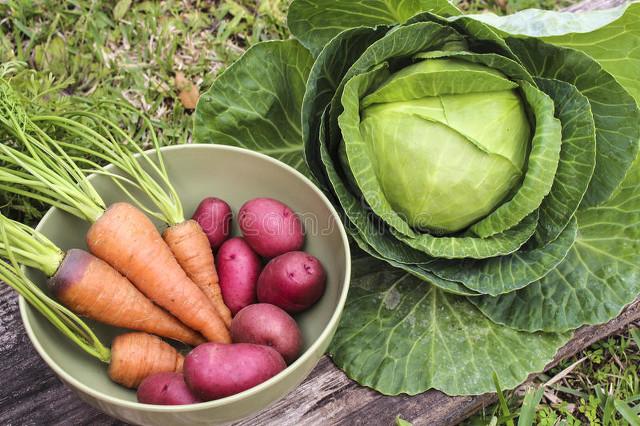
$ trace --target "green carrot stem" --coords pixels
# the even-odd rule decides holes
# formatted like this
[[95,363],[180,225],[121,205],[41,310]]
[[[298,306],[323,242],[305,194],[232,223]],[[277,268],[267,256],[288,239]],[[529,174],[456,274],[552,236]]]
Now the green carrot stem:
[[[60,203],[56,200],[41,195],[35,192],[31,191],[23,190],[19,188],[9,185],[0,184],[0,190],[2,190],[36,200],[60,209],[72,215],[79,217],[85,217],[85,214],[81,211],[65,204]],[[0,176],[0,183],[2,180],[2,176]]]
[[85,170],[86,173],[102,175],[110,177],[112,180],[129,199],[140,209],[148,215],[157,219],[162,222],[166,217],[161,213],[150,210],[146,205],[139,201],[137,197],[135,197],[123,183],[123,182],[139,191],[144,192],[144,190],[134,181],[126,177],[108,171],[101,167],[96,163],[88,159],[73,157],[73,160],[78,164],[86,163],[95,168],[91,169]]
[[42,234],[35,230],[27,226],[6,217],[0,213],[0,224],[4,227],[6,239],[5,241],[0,241],[0,257],[8,258],[11,250],[18,263],[35,268],[43,272],[49,277],[53,276],[57,271],[64,258],[64,252]]
[[[152,160],[129,135],[112,122],[88,110],[66,114],[72,116],[90,119],[98,129],[103,129],[101,133],[74,119],[58,116],[47,115],[31,117],[34,122],[48,122],[73,134],[82,138],[94,148],[75,145],[65,142],[57,142],[62,146],[68,149],[75,149],[86,154],[95,156],[109,162],[128,175],[158,208],[161,212],[152,214],[170,225],[178,224],[185,220],[183,208],[176,190],[172,186],[159,150],[159,143],[151,126],[151,132],[158,162]],[[131,150],[135,151],[150,171],[146,170],[140,160],[135,158]]]
[[[104,213],[106,205],[78,166],[71,161],[67,153],[43,130],[32,121],[27,112],[22,106],[19,98],[12,89],[7,81],[0,79],[0,125],[16,138],[14,142],[21,144],[27,152],[21,152],[6,145],[0,145],[0,149],[5,164],[0,173],[0,181],[9,192],[27,196],[38,194],[35,198],[45,202],[54,201],[50,204],[94,223]],[[23,188],[14,187],[15,179],[23,179]],[[24,179],[24,172],[29,174],[32,179]],[[14,173],[14,168],[21,168],[21,172]],[[53,197],[51,191],[56,191]]]

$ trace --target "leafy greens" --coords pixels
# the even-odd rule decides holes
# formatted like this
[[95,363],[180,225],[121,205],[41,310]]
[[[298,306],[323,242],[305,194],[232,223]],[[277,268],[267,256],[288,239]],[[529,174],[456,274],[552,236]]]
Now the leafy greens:
[[195,115],[195,141],[243,146],[275,157],[310,175],[335,205],[361,254],[354,260],[351,296],[330,352],[336,364],[356,381],[386,394],[417,394],[433,387],[451,395],[479,394],[493,390],[493,373],[504,388],[514,387],[545,366],[578,326],[608,322],[640,294],[640,132],[640,3],[632,3],[610,10],[576,14],[530,10],[509,16],[465,15],[445,0],[293,0],[287,19],[295,40],[264,42],[253,47],[218,78],[200,101]]

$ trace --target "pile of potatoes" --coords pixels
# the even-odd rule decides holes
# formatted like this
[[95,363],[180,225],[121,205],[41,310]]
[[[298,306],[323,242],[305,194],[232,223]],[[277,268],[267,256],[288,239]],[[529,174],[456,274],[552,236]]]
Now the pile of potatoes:
[[245,203],[239,210],[237,219],[243,237],[231,237],[232,210],[225,201],[214,197],[203,199],[193,217],[201,226],[207,235],[214,253],[223,299],[233,316],[230,328],[233,344],[206,343],[195,348],[185,358],[183,373],[162,373],[147,378],[138,389],[138,400],[143,403],[167,405],[189,404],[218,399],[233,395],[255,386],[278,374],[299,357],[303,344],[303,337],[295,319],[290,315],[307,310],[323,296],[326,284],[326,272],[318,259],[302,250],[304,243],[304,229],[299,217],[286,205],[277,200],[269,198],[256,198]]

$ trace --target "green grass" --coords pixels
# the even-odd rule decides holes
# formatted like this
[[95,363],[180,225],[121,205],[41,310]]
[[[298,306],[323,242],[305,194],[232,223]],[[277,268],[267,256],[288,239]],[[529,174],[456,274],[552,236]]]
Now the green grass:
[[[630,327],[621,333],[598,342],[575,356],[565,360],[545,374],[539,375],[529,386],[529,390],[525,394],[523,390],[505,393],[499,392],[500,402],[478,414],[465,423],[469,426],[484,425],[509,425],[515,421],[518,426],[535,424],[542,426],[566,425],[571,426],[583,425],[604,426],[628,425],[635,426],[640,425],[640,329],[637,324]],[[534,398],[533,392],[540,393]]]
[[[0,2],[0,62],[5,64],[0,70],[11,76],[13,85],[32,102],[32,108],[67,108],[80,97],[89,101],[104,99],[124,100],[151,116],[164,144],[188,143],[191,139],[192,112],[185,109],[179,99],[175,81],[176,73],[181,73],[202,91],[207,89],[217,74],[236,59],[250,46],[262,40],[289,37],[285,20],[288,0],[153,1],[139,2],[124,0],[115,2],[80,0],[7,0]],[[537,389],[576,362],[582,360],[554,384],[533,392],[507,392],[503,403],[486,409],[471,420],[468,424],[517,424],[528,418],[541,425],[608,425],[625,424],[623,414],[637,416],[640,399],[639,369],[640,363],[640,332],[627,331],[598,343],[534,381]],[[505,14],[530,7],[556,9],[570,5],[570,0],[462,0],[459,7],[474,13],[489,11]],[[33,224],[40,218],[46,207],[0,193],[0,209],[12,217]],[[104,110],[108,115],[132,133],[141,132],[139,117]],[[10,60],[22,63],[8,70],[6,65]]]
[[[49,109],[68,106],[73,96],[91,99],[123,99],[153,117],[164,145],[186,143],[191,139],[191,113],[182,106],[175,83],[175,73],[182,73],[191,82],[203,90],[209,87],[216,74],[242,54],[247,47],[262,40],[287,37],[285,12],[288,0],[261,0],[257,8],[254,0],[225,1],[214,3],[210,1],[161,1],[133,2],[126,0],[116,2],[31,0],[12,0],[0,3],[0,52],[0,62],[19,61],[25,65],[11,73],[13,84],[28,98]],[[32,223],[39,219],[44,207],[13,196],[0,195],[0,205],[9,216]],[[137,120],[117,120],[134,132]]]
[[0,60],[6,61],[14,59],[28,63],[29,68],[36,71],[34,78],[38,80],[53,77],[60,82],[65,82],[64,94],[101,97],[106,96],[122,97],[158,118],[168,119],[167,131],[173,139],[185,141],[186,137],[180,130],[189,127],[189,118],[176,100],[174,77],[176,72],[183,72],[187,78],[203,88],[209,86],[216,73],[241,55],[245,48],[261,40],[286,36],[285,17],[286,2],[282,0],[262,0],[257,10],[251,0],[220,2],[216,5],[209,1],[189,1],[135,2],[120,0],[113,8],[111,2],[22,0],[0,4],[0,16],[6,16],[0,23]]

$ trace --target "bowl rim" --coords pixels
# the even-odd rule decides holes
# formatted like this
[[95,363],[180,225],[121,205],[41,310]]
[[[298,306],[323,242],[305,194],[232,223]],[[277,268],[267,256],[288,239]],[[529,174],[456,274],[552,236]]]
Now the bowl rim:
[[[26,311],[28,304],[22,296],[19,297],[19,306],[20,316],[29,338],[39,355],[52,370],[65,382],[69,384],[74,388],[98,400],[111,404],[126,408],[155,413],[181,413],[208,410],[212,408],[222,407],[259,393],[286,378],[293,369],[309,360],[312,356],[327,339],[337,325],[345,306],[349,288],[351,273],[351,258],[349,242],[346,231],[339,215],[332,204],[326,196],[312,181],[297,170],[285,163],[264,154],[247,149],[228,145],[208,144],[185,144],[167,146],[160,148],[162,152],[189,149],[193,147],[234,152],[255,157],[285,169],[299,178],[323,200],[337,224],[337,229],[341,237],[345,252],[345,273],[343,279],[343,287],[336,307],[328,323],[318,338],[296,361],[281,372],[267,381],[235,395],[216,400],[189,405],[167,406],[145,404],[129,401],[108,395],[94,389],[76,379],[67,373],[49,356],[36,337]],[[35,229],[39,231],[42,225],[57,209],[53,206],[45,213]],[[98,175],[92,174],[88,179],[93,179]],[[116,168],[112,164],[108,168]]]

